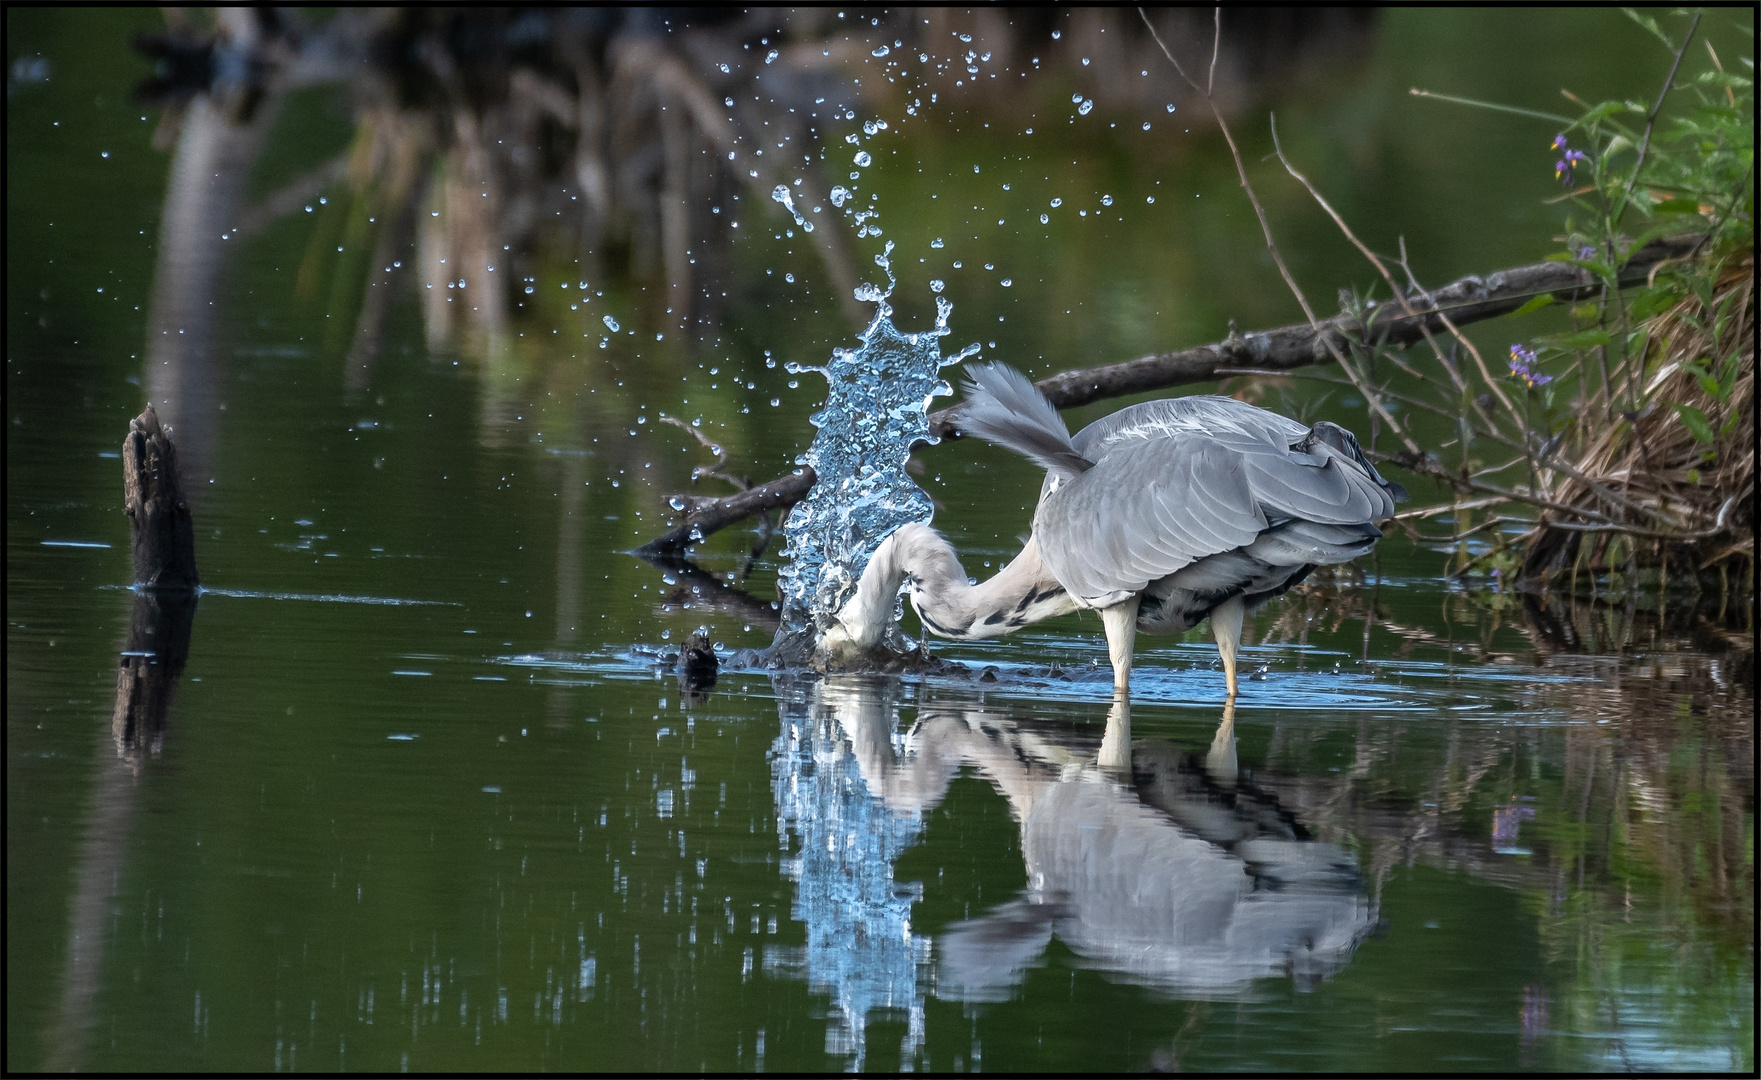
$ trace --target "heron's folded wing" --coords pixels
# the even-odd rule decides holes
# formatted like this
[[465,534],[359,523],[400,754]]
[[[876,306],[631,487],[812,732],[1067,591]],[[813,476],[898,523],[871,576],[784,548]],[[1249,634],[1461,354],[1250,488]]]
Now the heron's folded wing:
[[1268,525],[1246,472],[1246,455],[1197,433],[1119,445],[1088,471],[1068,481],[1042,501],[1035,519],[1035,534],[1048,569],[1073,596],[1090,601],[1123,591],[1133,592],[1201,558],[1247,545]]
[[1391,495],[1364,466],[1331,446],[1318,444],[1302,450],[1271,446],[1244,454],[1244,470],[1258,503],[1270,518],[1292,518],[1331,525],[1360,525],[1391,517],[1395,508]]

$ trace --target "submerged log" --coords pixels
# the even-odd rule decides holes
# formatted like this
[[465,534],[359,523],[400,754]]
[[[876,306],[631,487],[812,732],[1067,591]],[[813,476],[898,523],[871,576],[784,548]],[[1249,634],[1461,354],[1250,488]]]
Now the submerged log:
[[[1570,303],[1596,294],[1602,281],[1588,271],[1564,261],[1549,261],[1478,276],[1468,276],[1433,291],[1408,294],[1404,301],[1387,301],[1369,308],[1366,319],[1345,313],[1312,326],[1307,323],[1245,334],[1233,332],[1222,342],[1091,368],[1075,369],[1050,376],[1035,384],[1057,409],[1073,408],[1101,400],[1213,380],[1248,369],[1261,373],[1283,371],[1331,361],[1330,343],[1341,350],[1351,341],[1390,345],[1408,345],[1445,330],[1445,319],[1457,326],[1508,314],[1540,295]],[[791,506],[806,496],[817,476],[807,467],[727,498],[686,498],[686,511],[681,522],[637,551],[646,556],[677,553],[714,532],[762,510]],[[1641,282],[1662,263],[1691,256],[1705,238],[1690,234],[1657,239],[1632,253],[1621,271],[1622,282]],[[930,432],[943,439],[959,437],[958,419],[966,405],[959,403],[929,415]]]
[[193,592],[199,587],[193,544],[193,524],[189,507],[181,492],[175,448],[150,404],[132,421],[123,448],[126,513],[130,517],[132,562],[136,589]]

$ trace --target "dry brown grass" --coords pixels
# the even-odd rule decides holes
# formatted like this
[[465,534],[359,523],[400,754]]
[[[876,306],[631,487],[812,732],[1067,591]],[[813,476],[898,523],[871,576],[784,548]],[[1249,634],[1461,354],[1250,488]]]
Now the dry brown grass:
[[[1728,586],[1735,572],[1752,582],[1755,550],[1755,385],[1754,262],[1752,249],[1720,274],[1709,305],[1693,294],[1653,318],[1644,329],[1648,346],[1636,371],[1645,373],[1642,387],[1616,384],[1611,391],[1616,401],[1637,399],[1645,403],[1635,412],[1607,409],[1610,419],[1590,436],[1571,467],[1584,478],[1542,473],[1541,484],[1553,502],[1590,511],[1624,527],[1590,529],[1560,520],[1562,514],[1550,511],[1526,537],[1525,576],[1546,580],[1562,575],[1659,570],[1666,581],[1670,573],[1706,574]],[[1722,399],[1704,387],[1689,365],[1712,371],[1735,352],[1739,357],[1734,386]],[[1711,447],[1696,437],[1673,404],[1696,407],[1719,437]],[[1722,311],[1725,317],[1714,327],[1713,314]],[[1590,416],[1579,418],[1594,429]]]

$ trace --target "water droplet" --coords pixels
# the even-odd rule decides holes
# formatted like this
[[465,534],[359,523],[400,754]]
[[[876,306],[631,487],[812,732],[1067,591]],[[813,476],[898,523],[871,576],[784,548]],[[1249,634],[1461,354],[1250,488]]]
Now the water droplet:
[[929,284],[933,294],[934,293],[940,294],[945,288],[945,282],[941,279],[932,279]]
[[780,54],[778,50],[772,49],[767,54],[764,62],[768,65],[772,63],[778,58]]
[[1171,114],[1176,111],[1175,105],[1170,103],[1166,107],[1166,111]]
[[1043,212],[1040,216],[1040,220],[1042,224],[1049,224],[1049,215]]
[[1113,203],[1113,197],[1110,195],[1103,195],[1101,199],[1102,206],[1111,206]]
[[1151,130],[1151,124],[1147,121],[1142,124],[1142,130],[1147,131]]
[[891,50],[887,45],[882,45],[872,51],[871,55],[877,58],[881,58],[887,56]]
[[1001,286],[1006,288],[1012,286],[1012,279],[1008,278],[1005,278],[1000,281]]
[[940,249],[944,247],[944,243],[942,237],[937,237],[931,241],[931,248],[936,249]]
[[610,315],[607,315],[602,317],[603,324],[613,333],[619,332],[621,328],[618,322]]
[[1073,94],[1072,100],[1071,98],[1073,104],[1079,104],[1084,100],[1084,96],[1081,93]]
[[[1087,115],[1092,111],[1094,104],[1093,99],[1087,99],[1082,102],[1078,109],[1079,115]],[[1085,59],[1084,64],[1088,63]]]
[[1051,208],[1056,208],[1062,205],[1062,199],[1061,198],[1053,198],[1050,203]]
[[868,152],[864,151],[858,151],[854,156],[853,160],[854,164],[860,168],[865,168],[872,164],[872,159]]
[[834,187],[830,193],[830,198],[834,206],[841,208],[847,200],[853,197],[853,193],[848,189],[840,185]]

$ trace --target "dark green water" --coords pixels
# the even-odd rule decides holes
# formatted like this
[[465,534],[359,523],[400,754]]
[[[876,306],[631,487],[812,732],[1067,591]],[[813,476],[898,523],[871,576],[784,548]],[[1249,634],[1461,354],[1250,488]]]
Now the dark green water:
[[[1754,1070],[1753,648],[1714,614],[1694,622],[1608,605],[1559,611],[1593,648],[1563,649],[1506,597],[1451,588],[1441,554],[1391,536],[1362,574],[1278,601],[1254,617],[1244,699],[1219,741],[1223,682],[1207,637],[1140,640],[1125,769],[1102,741],[1117,735],[1098,619],[1072,616],[990,644],[942,648],[975,678],[820,678],[735,669],[687,703],[665,658],[698,625],[729,650],[766,645],[777,547],[748,567],[741,528],[707,543],[698,561],[759,601],[713,603],[625,551],[658,532],[705,452],[657,414],[697,419],[755,480],[781,473],[808,441],[818,378],[786,373],[854,339],[811,253],[795,249],[779,206],[746,207],[719,327],[687,335],[639,285],[593,280],[591,302],[556,286],[587,273],[558,257],[495,349],[427,343],[416,297],[396,298],[366,386],[344,372],[360,270],[340,198],[239,239],[218,297],[210,418],[184,426],[203,585],[185,671],[158,746],[123,757],[109,729],[132,604],[118,447],[138,410],[168,157],[149,145],[158,115],[127,96],[147,69],[126,43],[156,12],[9,10],[7,154],[7,1067],[16,1070],[1135,1070]],[[898,250],[900,326],[927,327],[933,276],[956,304],[950,341],[1041,374],[1296,320],[1221,143],[1198,117],[1026,117],[1016,130],[952,106],[932,123],[902,124],[869,179]],[[1585,97],[1652,95],[1669,58],[1617,14],[1389,12],[1360,60],[1275,102],[1286,146],[1379,248],[1405,240],[1431,283],[1540,258],[1556,229],[1545,125],[1416,100],[1410,85],[1552,109],[1563,84]],[[1038,484],[1029,465],[962,442],[921,453],[937,519],[975,574],[1013,554]],[[1272,162],[1253,175],[1299,278],[1318,297],[1370,274]],[[349,144],[343,96],[320,88],[287,102],[248,189],[259,195]],[[1265,389],[1264,403],[1362,427],[1362,410],[1297,382]],[[1752,56],[1752,31],[1714,12],[1719,48]],[[1476,331],[1492,350],[1534,329],[1510,322]],[[1270,148],[1261,121],[1242,119],[1250,160]],[[46,82],[18,65],[41,54]]]

